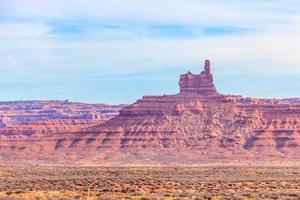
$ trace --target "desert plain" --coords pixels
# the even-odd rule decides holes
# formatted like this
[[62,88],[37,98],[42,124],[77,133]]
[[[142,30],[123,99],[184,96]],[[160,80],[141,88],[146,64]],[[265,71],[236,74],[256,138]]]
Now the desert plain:
[[300,98],[284,99],[267,99],[247,98],[237,95],[224,95],[217,92],[210,69],[210,62],[206,59],[204,69],[200,74],[188,73],[181,75],[179,81],[180,93],[174,95],[152,96],[145,96],[134,104],[111,106],[103,104],[87,104],[64,101],[42,101],[2,102],[2,127],[0,131],[0,200],[103,200],[126,199],[130,200],[183,199],[211,200],[300,199],[300,125]]
[[25,199],[40,200],[101,200],[128,199],[145,200],[168,199],[195,199],[228,200],[232,199],[237,200],[264,199],[300,199],[300,164],[295,162],[277,163],[247,163],[211,163],[194,166],[182,165],[158,166],[44,166],[0,166],[0,200],[21,200]]

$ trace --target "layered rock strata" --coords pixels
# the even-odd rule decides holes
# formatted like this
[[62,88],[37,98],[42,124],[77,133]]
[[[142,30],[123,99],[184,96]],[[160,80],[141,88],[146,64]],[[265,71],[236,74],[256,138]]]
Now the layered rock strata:
[[23,137],[27,136],[30,137],[34,136],[35,137],[42,137],[47,135],[56,134],[60,134],[68,132],[69,133],[74,133],[86,128],[97,125],[101,124],[108,120],[109,119],[102,119],[104,120],[98,119],[85,119],[87,120],[81,119],[72,119],[74,120],[66,119],[58,119],[56,120],[45,120],[34,122],[28,123],[24,123],[0,129],[0,136],[2,136],[8,138],[13,138],[22,136]]
[[127,106],[120,110],[120,114],[102,124],[85,128],[75,133],[69,134],[65,133],[48,136],[40,140],[32,140],[31,146],[27,146],[27,141],[17,140],[3,140],[0,144],[0,150],[2,157],[9,160],[12,156],[19,161],[23,156],[38,161],[50,162],[59,159],[60,163],[70,162],[102,164],[156,164],[184,163],[193,164],[210,161],[239,160],[295,160],[300,158],[300,99],[269,99],[247,98],[237,95],[225,95],[219,94],[214,86],[210,63],[206,61],[204,71],[199,74],[188,73],[180,76],[180,93],[174,95],[154,96],[145,96],[132,105]]
[[0,127],[10,127],[16,125],[46,120],[62,120],[60,119],[69,120],[107,120],[118,114],[118,111],[125,105],[117,105],[95,104],[90,104],[74,102],[70,102],[66,100],[67,101],[12,101],[0,102]]
[[207,59],[205,62],[204,72],[203,70],[200,74],[194,74],[190,72],[180,75],[180,79],[179,84],[181,93],[185,92],[189,92],[198,93],[204,95],[213,95],[217,94],[217,91],[214,84],[213,79],[210,68],[211,68],[209,59],[208,61]]

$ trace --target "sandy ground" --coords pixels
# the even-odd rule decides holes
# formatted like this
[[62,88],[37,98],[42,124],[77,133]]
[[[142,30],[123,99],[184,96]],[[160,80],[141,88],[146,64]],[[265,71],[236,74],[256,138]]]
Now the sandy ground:
[[112,199],[180,199],[212,199],[216,200],[227,199],[300,199],[300,165],[291,163],[273,164],[224,164],[207,164],[196,166],[186,166],[182,165],[170,166],[137,166],[115,167],[101,167],[97,166],[89,167],[61,166],[4,166],[0,167],[0,200],[9,199],[38,199],[42,200],[53,199],[89,199]]

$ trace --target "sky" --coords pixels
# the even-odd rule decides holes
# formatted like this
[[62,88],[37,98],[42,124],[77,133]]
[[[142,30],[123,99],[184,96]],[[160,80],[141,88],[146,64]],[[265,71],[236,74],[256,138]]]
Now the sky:
[[215,83],[219,92],[229,94],[240,94],[244,96],[269,98],[300,97],[300,1],[294,0],[134,0],[0,0],[0,101],[15,100],[50,100],[54,99],[98,103],[132,103],[145,95],[158,95],[179,93],[178,83],[179,75],[189,70],[195,73],[201,72],[206,58],[211,60]]

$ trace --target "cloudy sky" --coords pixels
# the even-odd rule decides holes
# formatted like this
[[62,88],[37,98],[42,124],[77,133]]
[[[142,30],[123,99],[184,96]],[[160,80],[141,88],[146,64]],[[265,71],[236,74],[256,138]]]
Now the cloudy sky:
[[172,94],[178,92],[178,75],[189,70],[196,73],[202,71],[204,59],[209,58],[212,62],[215,81],[220,92],[258,97],[291,97],[300,96],[300,1],[296,0],[108,0],[0,0],[0,100],[59,99],[69,99],[75,101],[117,103],[131,103],[144,95]]

